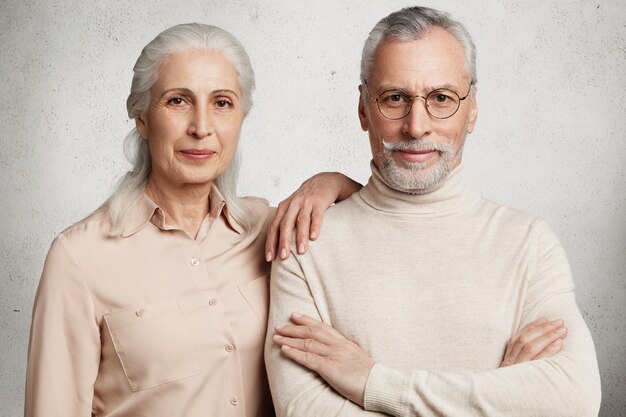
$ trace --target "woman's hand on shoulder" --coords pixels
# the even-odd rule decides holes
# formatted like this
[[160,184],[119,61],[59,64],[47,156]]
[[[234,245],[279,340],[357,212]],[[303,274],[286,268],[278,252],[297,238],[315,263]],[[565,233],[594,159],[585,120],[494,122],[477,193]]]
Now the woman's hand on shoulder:
[[278,257],[285,259],[289,256],[293,230],[296,229],[296,247],[299,254],[305,253],[308,248],[308,240],[314,240],[319,236],[325,211],[334,203],[341,201],[360,189],[362,185],[342,174],[337,172],[323,172],[315,175],[307,180],[292,194],[278,205],[278,209],[274,218],[269,227],[265,246],[266,260],[270,262]]

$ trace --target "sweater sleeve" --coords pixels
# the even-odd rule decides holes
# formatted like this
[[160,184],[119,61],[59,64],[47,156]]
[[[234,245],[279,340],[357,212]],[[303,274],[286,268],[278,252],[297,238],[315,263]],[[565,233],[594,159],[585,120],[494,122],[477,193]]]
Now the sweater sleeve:
[[482,372],[457,371],[442,372],[413,369],[394,369],[385,365],[385,358],[375,358],[379,361],[371,371],[366,385],[364,410],[339,395],[315,373],[283,357],[271,340],[274,326],[285,324],[292,312],[297,311],[331,324],[330,315],[332,308],[325,299],[313,297],[297,255],[293,252],[287,260],[274,263],[271,282],[271,302],[266,350],[266,362],[270,384],[278,416],[358,416],[376,412],[399,416],[545,416],[594,416],[598,414],[601,399],[599,374],[593,341],[575,300],[573,280],[564,250],[550,229],[541,221],[536,221],[530,229],[525,250],[529,265],[523,298],[523,305],[518,329],[541,316],[564,319],[568,330],[563,350],[553,357]]
[[329,417],[338,416],[345,417],[382,414],[366,411],[337,393],[317,374],[283,356],[279,348],[271,340],[276,325],[286,325],[292,312],[304,313],[315,319],[328,322],[327,312],[324,305],[317,305],[313,298],[298,259],[298,255],[293,250],[288,259],[282,261],[278,260],[273,262],[270,284],[270,308],[265,353],[266,367],[275,408],[278,417],[288,416],[301,417]]
[[68,416],[87,417],[92,415],[93,385],[98,372],[100,352],[100,337],[91,295],[82,276],[77,260],[72,256],[65,238],[62,234],[54,241],[48,254],[34,303],[28,355],[25,400],[25,417],[54,416],[64,417]]
[[445,416],[452,415],[493,416],[597,416],[601,400],[600,379],[593,341],[575,300],[573,283],[569,266],[564,250],[550,229],[541,221],[535,221],[530,232],[529,256],[533,258],[534,267],[530,272],[521,320],[519,328],[541,316],[563,319],[568,329],[568,334],[562,351],[550,358],[532,361],[486,372],[432,372],[420,370],[400,370],[387,367],[382,363],[376,364],[368,378],[365,394],[365,408],[397,416]]

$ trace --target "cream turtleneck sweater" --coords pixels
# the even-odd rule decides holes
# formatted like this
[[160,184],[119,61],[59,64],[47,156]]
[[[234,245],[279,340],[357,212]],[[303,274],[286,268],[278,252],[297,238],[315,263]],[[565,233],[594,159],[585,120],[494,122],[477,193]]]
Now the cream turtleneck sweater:
[[[424,195],[414,195],[396,191],[385,184],[373,163],[372,176],[366,188],[328,210],[320,236],[303,256],[294,250],[287,260],[274,262],[271,280],[271,301],[265,357],[277,415],[302,417],[359,416],[375,411],[398,416],[590,416],[598,414],[600,399],[600,381],[593,341],[575,302],[574,286],[566,256],[556,237],[542,220],[508,207],[497,205],[469,190],[462,182],[460,168],[455,169],[438,189]],[[365,410],[343,398],[314,373],[285,358],[271,341],[274,325],[287,323],[291,312],[304,313],[327,323],[361,346],[377,362],[368,378],[365,394]],[[508,339],[528,323],[542,316],[564,319],[569,332],[562,351],[553,357],[498,369]]]

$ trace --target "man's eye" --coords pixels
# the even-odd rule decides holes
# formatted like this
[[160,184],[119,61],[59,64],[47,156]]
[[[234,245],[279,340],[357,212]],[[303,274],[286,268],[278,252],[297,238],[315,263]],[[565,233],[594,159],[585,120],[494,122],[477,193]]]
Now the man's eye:
[[456,96],[453,92],[445,91],[435,91],[428,96],[428,100],[429,104],[433,105],[442,106],[449,106],[454,105],[458,102],[458,98]]
[[382,94],[380,99],[384,105],[395,106],[405,104],[410,100],[407,96],[398,92],[388,92]]

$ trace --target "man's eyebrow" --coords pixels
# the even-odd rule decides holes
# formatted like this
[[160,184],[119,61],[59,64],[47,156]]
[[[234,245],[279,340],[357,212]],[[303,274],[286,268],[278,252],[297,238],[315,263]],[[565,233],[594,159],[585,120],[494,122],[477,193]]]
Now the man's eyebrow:
[[451,83],[443,83],[445,84],[433,85],[429,86],[429,91],[437,90],[442,89],[446,89],[454,91],[458,88],[458,86],[450,84]]
[[404,88],[399,87],[392,85],[383,85],[379,87],[380,94],[381,93],[386,92],[393,91],[401,93],[408,95],[412,95],[412,92]]
[[[440,84],[427,85],[425,88],[424,94],[428,94],[432,91],[443,89],[451,90],[456,92],[458,87],[458,86],[448,83],[444,83]],[[392,91],[396,91],[413,97],[417,93],[404,88],[395,86],[390,84],[391,85],[380,85],[380,93],[385,92]]]

